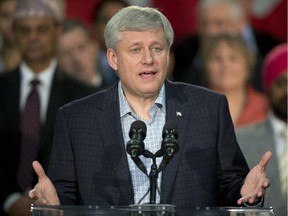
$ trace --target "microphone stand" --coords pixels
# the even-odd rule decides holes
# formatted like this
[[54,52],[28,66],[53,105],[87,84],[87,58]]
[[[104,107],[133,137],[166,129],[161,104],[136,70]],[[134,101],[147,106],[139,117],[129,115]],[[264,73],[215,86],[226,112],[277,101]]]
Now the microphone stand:
[[150,204],[155,204],[156,202],[156,192],[157,184],[158,174],[156,160],[154,156],[153,161],[153,162],[151,166],[150,175],[149,173],[150,181]]
[[[154,154],[148,150],[145,149],[143,153],[143,156],[147,158],[151,158],[153,162],[152,161],[151,169],[149,175],[150,184],[149,188],[150,194],[150,200],[149,204],[155,204],[156,202],[156,196],[157,184],[158,174],[165,168],[172,158],[172,155],[170,155],[164,154],[163,150],[161,149],[159,150]],[[143,173],[147,175],[147,171],[144,165],[139,157],[135,157],[137,158],[131,156],[131,157],[138,167]],[[156,162],[156,158],[159,157],[163,157],[162,161],[158,169]]]
[[147,150],[145,150],[143,155],[147,158],[151,158],[153,162],[152,161],[151,169],[149,174],[150,184],[149,191],[150,189],[150,200],[149,204],[155,204],[156,202],[156,193],[157,185],[158,173],[159,173],[156,162],[156,157],[161,157],[162,155],[159,150],[156,154],[154,154]]

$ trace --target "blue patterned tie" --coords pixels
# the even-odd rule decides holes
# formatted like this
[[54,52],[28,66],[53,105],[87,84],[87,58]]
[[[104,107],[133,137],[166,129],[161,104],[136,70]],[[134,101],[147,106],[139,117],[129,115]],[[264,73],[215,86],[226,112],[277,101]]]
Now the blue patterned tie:
[[32,186],[34,177],[34,172],[32,166],[32,161],[36,159],[39,150],[40,134],[41,123],[40,122],[40,101],[37,89],[37,86],[40,82],[37,80],[32,80],[31,83],[32,89],[30,93],[27,98],[25,107],[21,116],[20,128],[21,132],[20,157],[17,175],[17,182],[23,192],[30,188]]

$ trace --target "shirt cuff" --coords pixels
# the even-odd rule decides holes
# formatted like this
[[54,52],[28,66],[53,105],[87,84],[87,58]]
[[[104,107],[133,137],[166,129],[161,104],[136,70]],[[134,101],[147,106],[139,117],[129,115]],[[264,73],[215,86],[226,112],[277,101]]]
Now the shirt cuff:
[[22,195],[21,193],[17,192],[15,193],[14,193],[8,196],[5,201],[3,207],[4,212],[7,213],[8,213],[8,211],[11,207]]
[[260,200],[258,200],[256,204],[250,205],[252,204],[244,203],[245,208],[246,207],[253,207],[258,208],[259,207],[263,207],[264,203],[264,196],[262,196]]

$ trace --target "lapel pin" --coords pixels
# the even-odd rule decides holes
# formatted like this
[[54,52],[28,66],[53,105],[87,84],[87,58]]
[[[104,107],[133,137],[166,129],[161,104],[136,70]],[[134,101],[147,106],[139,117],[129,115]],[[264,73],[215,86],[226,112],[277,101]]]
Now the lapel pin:
[[182,117],[182,113],[178,111],[176,112],[176,116],[178,116]]

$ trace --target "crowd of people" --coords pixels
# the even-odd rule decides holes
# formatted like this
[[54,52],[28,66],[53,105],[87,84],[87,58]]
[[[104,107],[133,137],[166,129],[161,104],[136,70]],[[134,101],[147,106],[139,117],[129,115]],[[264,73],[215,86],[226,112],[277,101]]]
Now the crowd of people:
[[[0,215],[29,216],[31,204],[68,205],[126,205],[149,202],[146,192],[149,187],[149,178],[139,170],[125,149],[129,139],[129,127],[136,120],[142,120],[148,127],[144,147],[155,153],[161,147],[162,129],[167,121],[171,120],[177,123],[180,149],[167,167],[158,175],[156,203],[169,203],[180,207],[233,206],[273,207],[276,215],[287,215],[287,54],[288,44],[252,28],[241,0],[203,0],[198,2],[195,13],[198,26],[197,33],[174,45],[174,31],[169,20],[158,10],[151,7],[133,6],[130,0],[108,0],[98,1],[91,14],[92,26],[80,20],[62,17],[55,0],[0,0],[0,33],[1,37],[0,56],[0,166],[3,174],[0,192]],[[146,167],[151,167],[151,161],[140,155]]]

